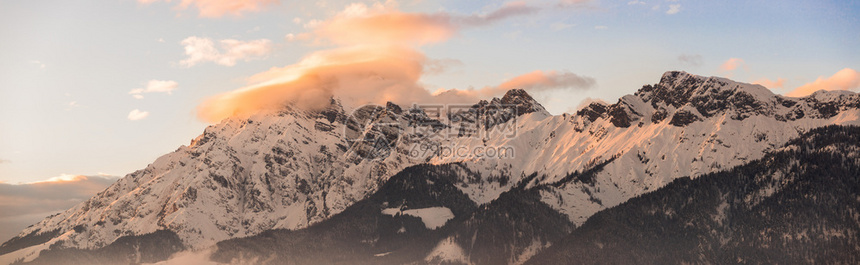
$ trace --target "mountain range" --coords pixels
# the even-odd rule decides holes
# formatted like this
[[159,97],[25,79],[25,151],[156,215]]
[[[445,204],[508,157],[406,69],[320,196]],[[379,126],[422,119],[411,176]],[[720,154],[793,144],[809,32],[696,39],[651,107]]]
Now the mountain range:
[[27,228],[16,237],[0,245],[0,262],[36,264],[79,263],[151,263],[167,260],[181,252],[207,253],[208,262],[291,264],[443,264],[596,263],[792,263],[797,262],[856,263],[860,252],[858,202],[860,198],[857,127],[860,123],[860,94],[842,91],[822,91],[800,98],[777,95],[762,86],[674,71],[665,73],[656,84],[647,85],[611,104],[594,102],[572,114],[551,115],[524,90],[512,89],[502,97],[467,105],[383,105],[345,106],[335,97],[326,108],[309,110],[289,106],[247,117],[233,117],[206,128],[202,135],[122,179],[89,200]]

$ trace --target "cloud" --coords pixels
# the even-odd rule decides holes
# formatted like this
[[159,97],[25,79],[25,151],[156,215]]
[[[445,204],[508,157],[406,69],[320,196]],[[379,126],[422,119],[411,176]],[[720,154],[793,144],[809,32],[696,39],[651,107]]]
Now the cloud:
[[461,66],[463,65],[462,61],[455,59],[445,58],[447,59],[429,59],[425,61],[424,66],[424,74],[440,74],[447,71],[449,68],[454,67]]
[[498,96],[503,94],[511,89],[522,89],[535,92],[558,89],[587,89],[592,88],[596,85],[596,81],[592,77],[581,76],[568,71],[545,71],[537,70],[532,72],[520,75],[505,81],[496,86],[490,86],[479,89],[473,89],[459,90],[455,89],[439,91],[436,95],[450,96],[455,95],[468,98],[478,98]]
[[726,61],[720,66],[720,69],[724,71],[732,71],[738,68],[739,67],[746,65],[745,64],[744,60],[739,58],[731,58]]
[[317,22],[308,27],[316,28],[315,35],[341,45],[386,45],[397,44],[420,45],[440,42],[448,39],[453,35],[456,29],[449,16],[442,13],[437,14],[403,13],[395,10],[390,7],[379,4],[370,7],[359,3],[355,3],[348,6],[331,20],[322,22]]
[[324,107],[335,94],[348,105],[354,105],[392,101],[401,104],[429,101],[430,94],[419,85],[418,81],[424,71],[424,65],[427,61],[423,54],[403,46],[389,46],[385,48],[373,46],[354,46],[314,52],[295,64],[280,68],[274,68],[249,78],[250,85],[234,91],[218,95],[208,99],[198,106],[198,117],[204,121],[215,122],[230,116],[246,116],[264,110],[278,108],[284,104],[293,103],[306,108]]
[[600,25],[593,27],[597,30],[604,30],[608,29],[608,26]]
[[145,111],[141,111],[138,109],[134,109],[128,114],[127,118],[132,121],[140,120],[145,118],[148,117],[149,113],[150,112]]
[[538,70],[515,77],[497,86],[498,89],[505,91],[516,88],[537,91],[561,88],[572,88],[585,89],[593,87],[596,83],[593,78],[581,76],[567,71],[542,71]]
[[[525,2],[507,2],[500,8],[486,14],[480,14],[462,17],[454,17],[455,21],[464,26],[481,26],[496,22],[511,17],[529,14],[537,12],[539,8],[527,5]],[[565,2],[570,2],[570,4],[579,4],[589,1],[575,0],[564,1]]]
[[783,88],[784,83],[785,79],[781,78],[777,78],[776,82],[766,78],[762,78],[751,83],[761,85],[770,89],[779,88]]
[[140,88],[132,89],[129,93],[134,97],[138,99],[143,99],[143,93],[163,93],[172,94],[172,91],[178,87],[178,83],[176,81],[168,80],[149,80],[145,88]]
[[[198,9],[200,17],[205,17],[214,18],[221,17],[228,14],[240,17],[243,12],[252,12],[259,11],[266,6],[279,3],[277,0],[179,0],[181,1],[174,7],[179,10],[184,10],[193,5]],[[144,4],[149,4],[162,1],[167,2],[171,2],[171,0],[138,0],[139,3]]]
[[575,107],[570,108],[565,112],[570,113],[575,113],[575,112],[588,106],[593,103],[598,103],[604,105],[609,105],[607,102],[599,98],[596,98],[586,97]]
[[703,61],[703,59],[701,55],[695,54],[689,55],[691,54],[683,54],[678,56],[678,61],[683,62],[681,63],[687,64],[693,66],[698,66],[702,65]]
[[52,214],[68,209],[100,192],[115,182],[119,178],[112,176],[94,176],[64,175],[44,181],[20,184],[0,183],[0,241],[4,241],[16,235],[27,226],[35,223]]
[[237,61],[242,60],[247,61],[259,58],[266,55],[272,51],[272,42],[267,39],[262,39],[247,41],[243,41],[232,39],[227,39],[218,41],[218,47],[212,39],[193,36],[185,39],[181,43],[184,47],[187,58],[179,62],[181,66],[190,67],[203,62],[211,62],[225,66],[231,66],[235,65]]
[[42,69],[46,68],[46,64],[43,63],[43,62],[36,60],[32,60],[31,59],[30,64],[35,65]]
[[308,33],[304,33],[296,34],[290,33],[285,36],[285,38],[286,40],[291,42],[296,41],[306,41],[311,39],[314,37],[310,34]]
[[557,6],[562,7],[583,7],[593,1],[591,0],[560,0]]
[[550,26],[553,30],[558,31],[562,30],[576,26],[576,24],[569,24],[561,22],[557,22],[550,25]]
[[626,4],[629,5],[645,5],[646,3],[642,1],[634,0],[635,1],[630,1]]
[[535,12],[537,9],[522,3],[508,3],[496,10],[481,14],[463,15],[441,12],[430,14],[400,12],[392,1],[385,4],[378,3],[370,6],[359,3],[349,5],[330,19],[309,24],[310,32],[286,36],[287,39],[297,39],[301,36],[316,43],[332,43],[338,47],[312,52],[296,63],[283,67],[277,67],[250,77],[247,86],[208,98],[197,107],[199,119],[213,123],[232,116],[247,116],[262,111],[277,109],[291,103],[303,108],[318,108],[328,104],[334,95],[346,105],[356,105],[370,103],[380,104],[389,101],[399,104],[463,100],[459,103],[472,102],[472,98],[431,95],[419,82],[422,75],[437,73],[449,66],[456,65],[458,61],[431,60],[415,48],[428,44],[446,41],[463,28],[482,26],[506,18]]
[[305,24],[306,28],[314,29],[314,33],[317,37],[328,40],[340,45],[376,45],[380,44],[417,45],[417,46],[445,41],[464,28],[485,26],[512,17],[525,15],[537,12],[540,9],[522,2],[509,2],[496,9],[486,13],[463,15],[444,12],[439,12],[430,14],[420,13],[405,13],[398,10],[396,4],[390,1],[383,4],[379,3],[369,6],[362,3],[354,3],[349,5],[332,19],[325,21],[313,20]]
[[785,96],[798,97],[809,95],[819,90],[857,90],[860,86],[860,72],[849,68],[844,68],[833,75],[826,78],[822,76],[818,77],[816,81],[809,83],[797,88]]
[[671,4],[666,12],[666,14],[672,15],[675,14],[679,13],[681,10],[681,5],[679,4]]

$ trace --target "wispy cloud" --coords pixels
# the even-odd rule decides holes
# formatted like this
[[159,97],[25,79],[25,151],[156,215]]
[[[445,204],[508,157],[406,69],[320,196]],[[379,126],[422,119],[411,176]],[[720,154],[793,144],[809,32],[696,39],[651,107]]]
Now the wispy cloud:
[[134,109],[128,114],[127,118],[132,121],[142,120],[143,119],[149,116],[149,112],[145,111],[141,111],[138,109]]
[[[527,5],[526,2],[507,2],[502,7],[485,14],[477,14],[468,16],[458,17],[456,16],[452,18],[460,24],[467,26],[481,26],[496,22],[511,17],[529,14],[537,12],[540,8],[533,6]],[[578,4],[582,2],[587,2],[589,1],[566,1],[574,4]]]
[[697,54],[682,54],[677,57],[679,62],[693,66],[699,66],[703,64],[703,58],[701,55]]
[[608,29],[608,26],[600,25],[593,27],[597,30],[604,30]]
[[586,6],[592,2],[594,2],[591,0],[562,0],[558,2],[557,6],[562,7],[582,7]]
[[172,94],[172,91],[178,87],[178,83],[176,81],[168,80],[149,80],[145,88],[140,88],[132,89],[129,93],[134,97],[141,100],[144,96],[141,94],[148,93],[163,93]]
[[679,4],[672,4],[668,6],[670,7],[669,8],[665,13],[671,15],[679,13],[681,10],[681,5]]
[[247,61],[260,58],[271,52],[272,48],[272,42],[267,39],[262,39],[247,41],[243,41],[232,39],[219,40],[217,46],[215,41],[209,38],[205,38],[193,36],[185,39],[181,42],[184,48],[187,58],[179,62],[179,64],[186,67],[190,67],[203,62],[211,62],[225,66],[234,66],[236,62],[242,60]]
[[[185,10],[192,6],[199,10],[198,16],[203,17],[216,18],[226,15],[240,16],[246,12],[254,12],[262,10],[264,7],[279,3],[279,0],[181,0],[174,8],[178,10]],[[171,0],[138,0],[139,3],[144,4],[150,4],[156,2],[171,2]]]
[[452,67],[462,66],[463,62],[456,59],[447,58],[445,59],[428,59],[424,64],[424,74],[440,74],[446,71]]
[[596,103],[604,105],[609,105],[607,102],[599,98],[585,97],[576,107],[572,107],[570,108],[565,112],[569,113],[573,113],[593,103]]
[[36,66],[42,69],[46,68],[46,64],[38,60],[31,60],[30,63],[31,64]]
[[737,58],[731,58],[726,61],[720,66],[720,69],[724,71],[732,71],[738,68],[738,67],[742,67],[745,65],[745,61],[743,59]]
[[0,182],[0,241],[4,241],[14,236],[28,225],[35,223],[49,215],[68,209],[100,192],[115,182],[119,178],[112,176],[93,176],[69,175],[65,174],[43,181],[19,184],[12,184]]
[[809,83],[797,88],[785,95],[795,97],[800,97],[809,95],[819,90],[857,90],[860,86],[860,72],[850,68],[844,68],[833,75],[829,77],[819,76],[816,81]]
[[550,25],[550,26],[553,30],[558,31],[562,30],[576,26],[576,24],[570,24],[561,22],[557,22]]
[[489,86],[478,89],[469,89],[461,90],[455,89],[439,91],[436,94],[440,96],[449,97],[456,96],[474,98],[490,97],[500,95],[512,89],[522,89],[535,92],[540,91],[563,89],[588,89],[592,88],[596,85],[596,81],[592,77],[583,76],[567,71],[546,71],[536,70],[507,80],[496,86]]
[[71,101],[67,103],[66,104],[67,107],[66,110],[71,110],[72,108],[76,108],[82,106],[76,101]]

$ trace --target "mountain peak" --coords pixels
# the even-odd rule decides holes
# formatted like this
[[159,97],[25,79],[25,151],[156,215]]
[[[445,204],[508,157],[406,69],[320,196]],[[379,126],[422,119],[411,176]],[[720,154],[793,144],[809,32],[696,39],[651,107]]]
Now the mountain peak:
[[500,99],[501,104],[515,105],[517,110],[518,115],[520,115],[535,112],[546,112],[545,108],[539,103],[529,94],[525,90],[521,89],[512,89],[507,91],[504,96]]
[[720,77],[707,77],[691,74],[681,71],[670,71],[663,74],[658,84],[644,86],[634,94],[644,101],[662,112],[676,110],[688,105],[705,118],[713,116],[731,109],[735,112],[734,118],[743,119],[754,114],[772,114],[772,107],[777,103],[776,95],[766,88],[760,85],[743,83]]
[[667,71],[662,75],[659,83],[668,85],[673,83],[677,80],[683,80],[692,77],[702,77],[695,75],[691,74],[684,71]]
[[710,94],[729,93],[745,93],[760,101],[770,101],[775,95],[770,90],[760,85],[744,83],[721,77],[709,77],[692,74],[682,71],[667,71],[662,76],[660,81],[657,85],[683,93],[688,94],[689,97],[703,96]]
[[533,100],[533,99],[525,90],[521,89],[509,89],[502,98],[503,101],[508,100],[520,99],[529,100]]

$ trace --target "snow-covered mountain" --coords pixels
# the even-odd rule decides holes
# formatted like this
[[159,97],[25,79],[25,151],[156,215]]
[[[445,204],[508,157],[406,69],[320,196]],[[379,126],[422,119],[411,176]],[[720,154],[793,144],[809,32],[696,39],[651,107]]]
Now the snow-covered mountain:
[[[261,113],[246,119],[230,118],[207,128],[199,138],[126,177],[91,199],[57,215],[46,218],[0,246],[1,261],[34,259],[42,249],[55,248],[101,249],[120,238],[169,231],[176,234],[185,248],[202,249],[226,239],[250,236],[272,229],[299,229],[323,221],[379,190],[387,180],[407,167],[423,163],[438,164],[459,163],[464,169],[455,186],[478,206],[487,204],[518,185],[524,188],[540,186],[539,199],[578,225],[596,212],[662,186],[679,177],[702,175],[757,159],[807,130],[831,124],[860,124],[860,95],[848,92],[821,91],[802,99],[775,95],[762,86],[740,83],[721,78],[697,76],[682,72],[666,72],[657,84],[644,86],[633,95],[624,96],[614,104],[593,103],[574,114],[551,115],[523,90],[510,90],[504,97],[451,109],[444,116],[429,109],[404,106],[343,106],[335,99],[327,109],[310,111],[286,107],[274,113]],[[436,151],[456,149],[511,150],[511,156],[459,155]]]
[[[692,179],[680,178],[663,187],[591,216],[582,226],[574,228],[567,218],[540,201],[540,192],[552,184],[541,184],[526,188],[520,183],[489,203],[478,206],[458,189],[460,176],[469,175],[460,164],[420,165],[407,168],[391,178],[379,191],[329,219],[305,229],[268,231],[256,236],[219,242],[210,259],[218,262],[234,264],[505,264],[634,263],[657,264],[693,263],[808,263],[812,261],[853,264],[858,261],[858,241],[857,198],[860,194],[860,126],[828,126],[814,129],[765,154],[764,158]],[[424,214],[440,208],[454,215],[438,214],[428,216]],[[448,218],[443,227],[429,226],[439,218]]]
[[528,264],[569,264],[572,259],[578,264],[805,264],[813,263],[834,264],[858,264],[860,260],[860,199],[860,126],[829,126],[815,129],[756,160],[734,168],[704,175],[695,179],[679,179],[658,190],[630,200],[593,216],[584,224],[569,235],[533,258]]

